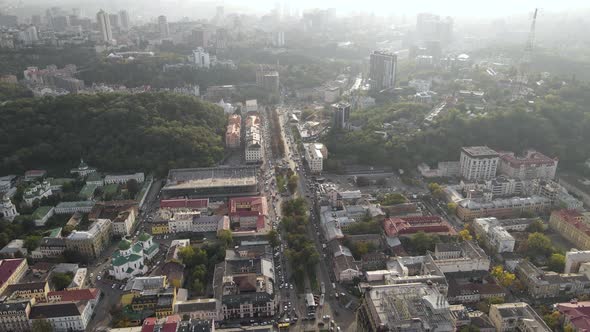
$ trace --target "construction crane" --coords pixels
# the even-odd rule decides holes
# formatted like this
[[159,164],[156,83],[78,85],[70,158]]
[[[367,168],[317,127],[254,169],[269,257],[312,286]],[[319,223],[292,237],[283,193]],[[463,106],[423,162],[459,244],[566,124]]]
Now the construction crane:
[[532,60],[532,55],[534,47],[535,39],[536,21],[538,13],[538,8],[535,8],[533,15],[531,24],[528,36],[525,45],[523,54],[520,60],[517,77],[517,83],[515,87],[516,96],[520,94],[525,84],[529,81],[527,76]]

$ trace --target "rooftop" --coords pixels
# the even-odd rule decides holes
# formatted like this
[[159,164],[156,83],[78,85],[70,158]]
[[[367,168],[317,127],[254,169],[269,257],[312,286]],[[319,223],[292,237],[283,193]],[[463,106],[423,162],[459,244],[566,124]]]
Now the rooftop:
[[486,146],[472,146],[470,147],[463,147],[462,150],[464,152],[472,157],[497,157],[500,155],[496,151]]
[[229,186],[235,186],[256,185],[257,181],[256,177],[257,173],[257,167],[251,166],[235,166],[233,167],[220,167],[202,168],[180,169],[172,169],[169,171],[166,183],[163,189],[179,189],[202,188],[211,188]]
[[0,286],[3,286],[10,278],[16,270],[25,260],[26,259],[18,258],[16,259],[8,259],[0,260]]

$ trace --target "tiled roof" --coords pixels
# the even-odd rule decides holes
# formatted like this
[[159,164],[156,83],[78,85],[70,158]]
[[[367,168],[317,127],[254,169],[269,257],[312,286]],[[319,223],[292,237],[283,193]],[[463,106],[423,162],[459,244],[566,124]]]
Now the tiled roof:
[[83,306],[87,304],[83,302],[65,302],[61,303],[48,303],[38,304],[32,307],[29,317],[31,319],[44,319],[60,317],[76,316],[80,315],[83,308],[79,308],[78,304],[79,305]]
[[98,297],[100,290],[97,288],[90,288],[88,289],[76,289],[70,290],[56,291],[48,292],[47,296],[48,298],[55,297],[60,297],[60,301],[63,302],[77,301],[90,300],[96,299]]

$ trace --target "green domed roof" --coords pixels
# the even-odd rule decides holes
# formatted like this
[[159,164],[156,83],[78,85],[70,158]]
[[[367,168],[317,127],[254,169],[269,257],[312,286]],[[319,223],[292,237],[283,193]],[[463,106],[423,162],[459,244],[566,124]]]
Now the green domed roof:
[[131,242],[125,239],[124,239],[122,240],[121,240],[118,247],[119,247],[119,250],[128,250],[131,246]]
[[148,234],[144,232],[140,234],[138,238],[139,241],[146,241],[152,237]]

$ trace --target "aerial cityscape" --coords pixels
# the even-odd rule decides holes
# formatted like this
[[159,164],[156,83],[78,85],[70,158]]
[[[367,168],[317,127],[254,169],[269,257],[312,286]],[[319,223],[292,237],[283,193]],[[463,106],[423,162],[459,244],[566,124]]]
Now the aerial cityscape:
[[188,332],[229,331],[440,332],[590,332],[590,34],[590,4],[582,1],[421,1],[411,2],[266,1],[130,0],[101,2],[0,0],[0,332]]

